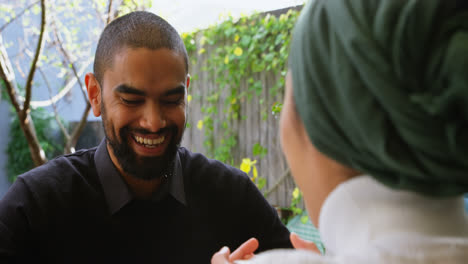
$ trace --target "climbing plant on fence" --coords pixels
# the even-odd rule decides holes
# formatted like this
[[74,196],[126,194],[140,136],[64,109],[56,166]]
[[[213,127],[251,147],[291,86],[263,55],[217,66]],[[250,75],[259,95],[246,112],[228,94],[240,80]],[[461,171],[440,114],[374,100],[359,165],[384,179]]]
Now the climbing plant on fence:
[[[257,160],[261,160],[268,152],[268,146],[257,142],[251,146],[251,150],[247,157],[234,157],[235,149],[239,147],[239,141],[238,124],[244,121],[246,117],[242,115],[242,108],[247,104],[253,104],[261,106],[261,122],[267,122],[268,116],[273,115],[278,116],[282,108],[281,99],[271,103],[263,98],[265,91],[268,91],[270,97],[282,97],[292,30],[300,11],[292,9],[278,16],[270,14],[256,14],[235,19],[230,16],[223,22],[204,30],[181,34],[190,57],[190,67],[197,72],[209,76],[209,83],[214,83],[215,88],[198,87],[210,91],[203,95],[203,101],[197,89],[189,90],[188,101],[201,101],[200,111],[202,115],[198,120],[190,120],[188,128],[200,130],[203,134],[202,140],[205,154],[210,157],[240,168],[246,172],[263,192],[269,193],[264,175],[256,169]],[[267,84],[260,78],[260,74],[266,73],[279,77]],[[192,75],[192,84],[196,84],[199,76]],[[203,57],[203,63],[197,60]]]
[[[219,88],[206,100],[210,103],[201,108],[205,116],[197,124],[199,128],[204,130],[205,136],[204,145],[208,155],[216,159],[232,164],[231,149],[238,143],[229,125],[230,120],[239,119],[240,102],[246,99],[251,100],[254,94],[260,95],[263,88],[261,81],[254,78],[254,73],[269,71],[284,77],[286,73],[286,69],[291,31],[297,18],[298,11],[290,10],[278,17],[271,15],[255,14],[249,17],[242,17],[237,20],[231,17],[219,24],[202,31],[181,34],[191,58],[191,65],[195,64],[196,53],[201,54],[206,53],[206,46],[216,45],[215,51],[208,54],[209,62],[202,70],[208,72]],[[224,112],[226,118],[221,125],[225,132],[224,142],[213,142],[214,119],[219,110]],[[283,93],[284,78],[279,78],[278,82],[268,89],[271,94]],[[282,104],[278,103],[265,108],[264,117],[271,111],[277,115],[281,110]],[[217,108],[222,93],[228,94],[224,102],[224,109]],[[240,83],[246,80],[249,85],[248,91],[239,91]],[[260,100],[254,103],[263,104]],[[225,43],[220,47],[219,43]],[[197,76],[192,76],[196,80]]]

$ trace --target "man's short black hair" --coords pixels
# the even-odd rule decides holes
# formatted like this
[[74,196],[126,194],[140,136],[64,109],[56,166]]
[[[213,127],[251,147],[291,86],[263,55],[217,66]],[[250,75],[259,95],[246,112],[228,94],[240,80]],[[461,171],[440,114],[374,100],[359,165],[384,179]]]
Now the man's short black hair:
[[105,71],[111,67],[115,56],[121,49],[126,47],[133,48],[146,48],[154,50],[162,48],[173,50],[181,54],[184,58],[186,70],[188,73],[188,57],[186,49],[182,40],[178,33],[170,24],[160,17],[152,13],[144,11],[136,11],[120,17],[114,20],[106,26],[100,37],[96,51],[94,65],[94,74],[98,82],[102,85],[103,76]]

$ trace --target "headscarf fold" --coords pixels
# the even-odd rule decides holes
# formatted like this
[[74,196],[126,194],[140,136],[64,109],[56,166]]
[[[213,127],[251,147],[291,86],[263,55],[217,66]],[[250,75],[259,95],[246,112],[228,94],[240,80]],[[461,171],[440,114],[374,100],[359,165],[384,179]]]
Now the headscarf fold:
[[290,57],[296,108],[312,142],[319,151],[343,164],[368,174],[392,188],[409,190],[436,197],[452,196],[468,192],[468,9],[465,2],[450,0],[317,0],[309,2],[303,9],[294,31]]

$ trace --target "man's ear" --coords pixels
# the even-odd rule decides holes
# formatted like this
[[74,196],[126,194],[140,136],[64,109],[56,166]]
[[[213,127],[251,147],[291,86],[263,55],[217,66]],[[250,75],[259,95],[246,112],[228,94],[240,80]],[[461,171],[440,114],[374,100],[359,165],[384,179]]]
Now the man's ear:
[[190,74],[187,74],[186,83],[186,87],[187,91],[188,91],[190,84]]
[[88,98],[92,108],[93,112],[93,114],[97,117],[101,115],[101,107],[102,97],[101,89],[100,85],[93,73],[87,73],[85,77],[85,83],[87,88]]

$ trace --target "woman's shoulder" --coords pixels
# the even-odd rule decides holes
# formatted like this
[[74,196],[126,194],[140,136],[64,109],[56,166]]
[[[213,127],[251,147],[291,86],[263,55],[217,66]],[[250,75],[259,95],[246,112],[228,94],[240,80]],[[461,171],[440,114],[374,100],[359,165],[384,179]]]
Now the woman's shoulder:
[[[389,236],[376,241],[374,241],[372,248],[375,256],[381,260],[385,260],[385,263],[410,263],[414,264],[435,263],[452,263],[456,264],[467,263],[468,255],[468,237],[433,237],[426,235],[419,235],[411,234],[403,235],[401,234],[394,237]],[[372,252],[367,252],[368,255]]]
[[450,263],[453,264],[464,264],[468,258],[468,239],[463,237],[457,238],[452,237],[448,238],[442,238],[414,237],[408,236],[407,239],[387,239],[381,243],[374,243],[371,247],[365,248],[357,254],[344,254],[323,256],[310,251],[289,249],[280,249],[268,251],[257,255],[252,259],[245,261],[237,261],[236,264],[250,264],[283,263],[306,264],[408,264],[425,264],[429,263],[442,264]]

